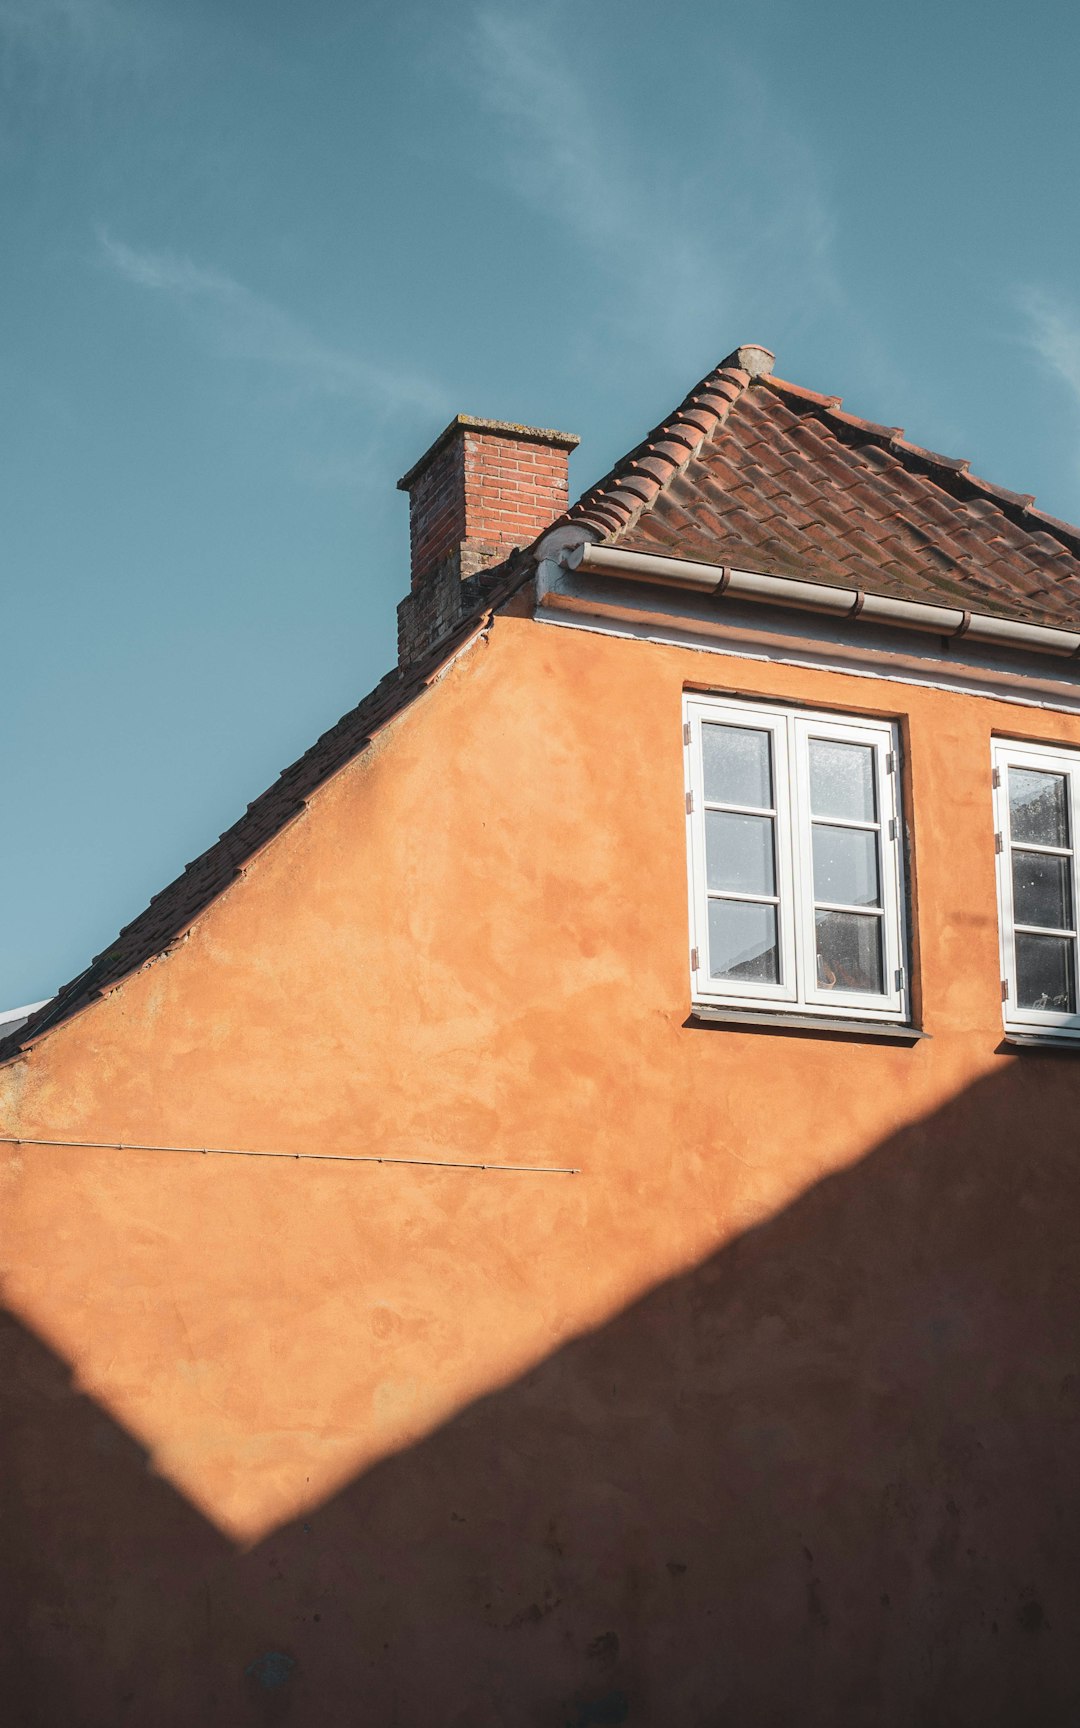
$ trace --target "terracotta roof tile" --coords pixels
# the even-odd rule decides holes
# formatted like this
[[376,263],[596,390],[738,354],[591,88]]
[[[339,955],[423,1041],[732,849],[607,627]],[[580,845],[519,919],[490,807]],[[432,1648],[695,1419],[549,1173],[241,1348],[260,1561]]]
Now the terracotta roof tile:
[[[682,404],[553,526],[580,523],[608,543],[711,563],[728,563],[849,585],[901,598],[946,601],[1037,623],[1075,626],[1080,616],[1080,530],[1037,510],[1030,495],[1011,492],[971,475],[967,460],[942,456],[908,440],[901,429],[859,419],[841,408],[841,400],[768,376],[769,352],[752,346],[739,349],[696,386]],[[520,553],[490,575],[483,602],[425,661],[387,675],[363,701],[332,728],[130,924],[94,963],[0,1046],[0,1060],[7,1059],[170,948],[259,851],[304,810],[308,798],[426,688],[470,636],[529,579],[533,568],[531,553]]]
[[[902,429],[861,419],[841,407],[840,400],[740,366],[743,348],[702,381],[673,415],[574,505],[563,520],[590,525],[606,543],[710,563],[743,564],[915,599],[977,602],[978,609],[1035,623],[1075,626],[1080,614],[1080,530],[1036,510],[1032,496],[997,487],[973,474],[966,459],[943,456],[909,440]],[[634,468],[660,480],[656,454],[670,466],[675,441],[683,453],[653,501],[633,500],[625,479]]]

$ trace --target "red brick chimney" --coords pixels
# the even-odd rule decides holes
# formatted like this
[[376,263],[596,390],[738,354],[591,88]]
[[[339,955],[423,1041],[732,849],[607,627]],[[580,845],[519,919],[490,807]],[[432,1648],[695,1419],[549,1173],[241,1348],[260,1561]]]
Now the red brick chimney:
[[409,663],[437,644],[484,595],[484,573],[502,562],[516,547],[528,545],[565,511],[568,501],[568,455],[580,440],[570,434],[458,415],[397,485],[410,495],[411,592],[398,608],[399,664]]

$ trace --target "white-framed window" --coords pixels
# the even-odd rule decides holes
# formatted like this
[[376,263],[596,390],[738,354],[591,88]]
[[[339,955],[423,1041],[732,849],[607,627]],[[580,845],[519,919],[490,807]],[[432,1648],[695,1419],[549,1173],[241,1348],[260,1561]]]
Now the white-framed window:
[[1080,752],[996,739],[992,743],[993,788],[997,861],[1003,1012],[1006,1030],[1080,1038],[1077,949],[1078,862],[1077,843],[1080,832]]
[[897,729],[890,723],[688,693],[685,699],[684,734],[687,762],[687,828],[690,886],[692,995],[700,1005],[783,1010],[833,1017],[904,1021],[908,1016]]

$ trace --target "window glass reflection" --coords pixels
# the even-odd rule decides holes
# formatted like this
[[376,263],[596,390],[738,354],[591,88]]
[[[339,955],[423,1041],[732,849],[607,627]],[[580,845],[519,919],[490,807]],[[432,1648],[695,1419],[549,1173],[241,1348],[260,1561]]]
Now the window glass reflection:
[[883,974],[881,948],[881,920],[875,917],[844,913],[817,911],[815,918],[818,986],[823,989],[878,994],[883,994]]

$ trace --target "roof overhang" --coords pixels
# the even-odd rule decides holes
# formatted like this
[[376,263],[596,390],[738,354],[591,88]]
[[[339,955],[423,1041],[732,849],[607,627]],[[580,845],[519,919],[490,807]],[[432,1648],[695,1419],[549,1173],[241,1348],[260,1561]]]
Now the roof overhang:
[[537,617],[542,621],[571,623],[734,652],[761,649],[770,654],[866,666],[885,678],[913,671],[924,677],[932,666],[949,668],[949,683],[966,672],[988,691],[1006,696],[1024,689],[1036,700],[1073,709],[1080,705],[1080,633],[1009,618],[757,571],[643,553],[605,545],[583,526],[561,528],[537,547]]
[[559,559],[564,569],[597,573],[652,585],[672,586],[719,597],[747,599],[770,605],[895,626],[951,639],[965,638],[974,643],[987,643],[1068,658],[1080,656],[1080,633],[1009,618],[761,572],[678,559],[583,542],[563,550]]

